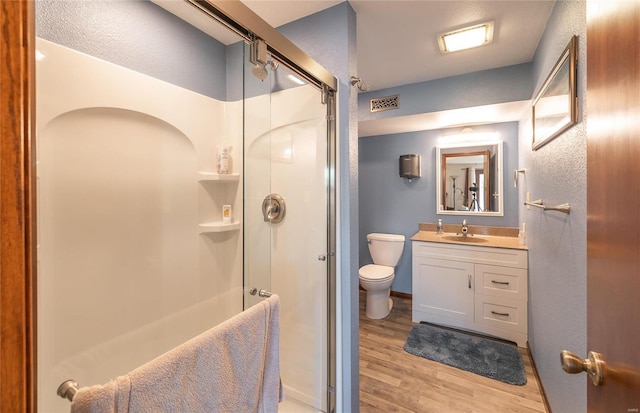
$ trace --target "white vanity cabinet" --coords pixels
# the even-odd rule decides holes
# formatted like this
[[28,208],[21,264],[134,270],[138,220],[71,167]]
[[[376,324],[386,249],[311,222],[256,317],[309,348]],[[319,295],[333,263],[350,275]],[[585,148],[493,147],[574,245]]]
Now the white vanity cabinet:
[[416,320],[416,313],[423,313],[434,317],[450,319],[465,323],[473,323],[475,310],[474,305],[474,289],[472,285],[472,275],[474,271],[474,263],[419,257],[414,256],[412,265],[413,279],[413,321],[429,321],[420,315],[420,319]]
[[527,290],[528,258],[526,249],[497,248],[460,244],[412,241],[412,280],[413,284],[412,315],[413,322],[425,321],[474,331],[515,341],[520,347],[525,347],[527,339]]

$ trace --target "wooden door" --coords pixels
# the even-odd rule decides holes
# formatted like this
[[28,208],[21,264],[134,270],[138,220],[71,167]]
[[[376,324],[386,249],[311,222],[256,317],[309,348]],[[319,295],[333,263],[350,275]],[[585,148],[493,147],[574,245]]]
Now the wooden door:
[[588,349],[602,354],[606,363],[603,386],[595,387],[588,381],[588,412],[640,412],[640,115],[640,0],[611,0],[601,1],[587,0],[587,198],[588,330]]
[[35,357],[33,296],[34,290],[34,213],[32,177],[33,112],[35,108],[32,97],[33,93],[34,25],[33,2],[21,1],[0,1],[0,223],[0,411],[5,412],[35,412]]

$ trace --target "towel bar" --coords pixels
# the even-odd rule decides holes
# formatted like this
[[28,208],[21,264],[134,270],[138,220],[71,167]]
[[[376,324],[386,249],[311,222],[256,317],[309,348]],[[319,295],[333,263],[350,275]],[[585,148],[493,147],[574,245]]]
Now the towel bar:
[[73,399],[78,390],[78,383],[71,379],[67,380],[60,384],[57,390],[57,395],[70,401],[73,401]]
[[545,211],[550,210],[559,211],[568,214],[570,213],[570,206],[568,203],[560,204],[562,205],[550,206],[544,205],[542,200],[540,199],[539,199],[532,202],[524,202],[525,205],[537,207],[542,209]]

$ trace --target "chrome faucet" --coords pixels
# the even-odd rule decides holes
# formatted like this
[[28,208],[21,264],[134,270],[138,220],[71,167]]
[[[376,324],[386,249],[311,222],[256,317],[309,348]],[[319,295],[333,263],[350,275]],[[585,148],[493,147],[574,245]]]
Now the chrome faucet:
[[[466,219],[463,219],[461,230],[461,233],[463,237],[467,237],[468,233],[468,225]],[[457,235],[459,235],[458,233]]]

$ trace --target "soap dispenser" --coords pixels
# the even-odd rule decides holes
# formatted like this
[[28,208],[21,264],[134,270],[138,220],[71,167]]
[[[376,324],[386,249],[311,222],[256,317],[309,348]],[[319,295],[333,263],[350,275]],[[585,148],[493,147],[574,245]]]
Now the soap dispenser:
[[437,230],[437,235],[443,235],[443,226],[442,219],[438,219]]
[[519,241],[519,245],[523,246],[526,245],[526,223],[523,223],[522,226],[522,230],[519,231],[518,237]]

